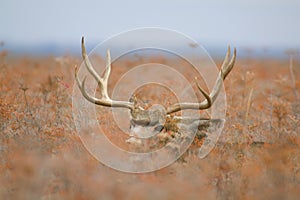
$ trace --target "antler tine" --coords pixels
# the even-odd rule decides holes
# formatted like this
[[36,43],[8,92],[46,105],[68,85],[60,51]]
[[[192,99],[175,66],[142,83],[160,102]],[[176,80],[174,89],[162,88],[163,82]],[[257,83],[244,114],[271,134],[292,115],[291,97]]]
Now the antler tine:
[[224,60],[221,66],[221,70],[222,70],[228,65],[231,53],[230,48],[230,46],[228,46],[226,55],[225,56]]
[[98,83],[101,82],[101,78],[97,73],[93,67],[86,53],[86,51],[84,43],[84,37],[82,37],[81,43],[82,51],[82,55],[85,65],[86,66],[88,70],[91,74],[96,80]]
[[[223,65],[222,68],[221,67],[223,75],[224,76],[223,78],[225,81],[225,79],[232,69],[234,65],[236,58],[236,48],[234,48],[234,51],[233,56],[230,61],[229,64],[225,65],[223,69]],[[230,46],[229,49],[230,51]]]
[[206,99],[207,103],[206,106],[207,104],[207,108],[211,107],[212,103],[212,99],[210,98],[209,94],[204,91],[197,81],[197,78],[195,78],[196,80],[196,84],[198,88],[203,95]]
[[111,60],[110,51],[108,48],[106,58],[106,69],[104,74],[103,79],[107,82],[110,75],[111,69]]
[[170,114],[181,110],[188,109],[197,109],[201,110],[202,109],[209,109],[216,99],[221,89],[222,85],[223,82],[232,69],[234,65],[236,57],[236,48],[234,48],[234,52],[232,57],[230,61],[230,46],[228,46],[228,50],[227,52],[224,60],[217,78],[216,82],[212,91],[209,95],[204,91],[198,83],[196,80],[196,83],[199,90],[204,96],[206,99],[200,103],[180,103],[174,104],[168,107],[167,110],[167,114]]
[[[102,96],[104,96],[106,98],[110,99],[108,95],[107,86],[108,88],[108,80],[110,75],[111,69],[111,62],[110,51],[108,48],[107,52],[106,61],[106,67],[103,77],[101,81],[102,89]],[[101,87],[100,85],[99,87]]]
[[234,65],[236,57],[236,48],[234,48],[234,52],[232,57],[230,61],[229,62],[230,52],[230,46],[228,46],[228,50],[221,68],[217,79],[214,87],[212,91],[210,96],[213,102],[215,101],[221,89],[222,85],[223,82],[228,75],[232,69]]

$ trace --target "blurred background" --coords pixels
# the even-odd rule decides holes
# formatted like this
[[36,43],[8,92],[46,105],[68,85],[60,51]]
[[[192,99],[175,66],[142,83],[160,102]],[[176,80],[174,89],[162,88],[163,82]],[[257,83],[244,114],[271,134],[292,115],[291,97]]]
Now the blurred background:
[[1,48],[17,54],[48,54],[59,55],[67,53],[72,54],[80,54],[80,38],[85,35],[88,49],[90,49],[100,42],[118,33],[132,29],[143,27],[159,27],[177,30],[193,38],[207,49],[210,54],[223,54],[229,44],[236,46],[239,50],[239,56],[284,56],[287,49],[297,50],[300,46],[300,28],[299,24],[300,14],[300,1],[294,0],[263,0],[244,1],[232,0],[221,1],[171,0],[161,1],[157,0],[147,1],[133,0],[123,1],[111,0],[107,1],[99,0],[78,1],[74,0],[67,0],[63,1],[57,0],[48,1],[34,0],[21,1],[13,0],[2,0],[0,16],[0,36]]
[[[87,0],[83,1],[69,0],[0,0],[0,199],[131,199],[205,199],[300,199],[300,51],[300,0],[295,0],[143,0],[127,0],[123,1],[109,0]],[[199,159],[199,153],[205,143],[210,143],[210,137],[206,140],[207,130],[215,130],[214,125],[199,127],[199,133],[187,153],[170,166],[153,173],[141,174],[133,174],[121,173],[99,163],[85,148],[79,136],[87,134],[99,139],[98,132],[77,132],[74,119],[74,92],[74,68],[83,62],[80,56],[81,46],[81,37],[84,36],[88,53],[98,44],[119,33],[142,27],[158,27],[176,30],[193,38],[206,49],[218,66],[222,66],[222,61],[228,45],[237,47],[237,63],[225,82],[226,98],[226,122],[221,136],[212,152],[204,159]],[[147,52],[148,58],[134,52],[114,61],[108,89],[112,97],[119,83],[128,89],[131,84],[140,83],[149,72],[137,73],[127,79],[123,78],[135,67],[153,63],[171,67],[195,86],[194,77],[198,76],[185,59],[165,59],[166,53],[153,56]],[[106,108],[98,107],[96,111],[97,119],[107,138],[115,145],[123,149],[137,152],[150,150],[153,152],[162,145],[169,143],[173,149],[178,150],[177,144],[168,142],[169,138],[178,137],[185,137],[185,132],[171,131],[177,127],[175,118],[169,122],[174,124],[163,131],[170,135],[163,136],[158,147],[151,142],[137,146],[131,146],[125,142],[130,138],[120,128],[114,115]],[[145,108],[160,104],[166,106],[176,101],[177,91],[159,84],[146,84],[138,87],[131,93],[137,94],[138,104]],[[169,78],[172,74],[166,72],[158,75],[151,70],[153,77],[162,79],[185,93],[176,77]],[[164,39],[159,33],[155,42],[179,44],[169,34]],[[201,76],[207,71],[215,71],[204,67],[204,60],[197,54],[197,63],[201,64]],[[208,92],[207,81],[210,76],[199,77],[199,84]],[[104,59],[95,56],[94,60],[102,64],[96,65],[98,73],[104,68]],[[129,131],[131,121],[127,114],[122,119]],[[122,41],[132,44],[142,38],[133,37]],[[188,48],[195,50],[196,45],[183,43],[183,52]],[[209,109],[200,113],[204,118],[213,116]],[[93,149],[104,148],[96,142]],[[120,95],[125,101],[124,90],[120,90]],[[132,161],[148,165],[133,157]],[[200,92],[196,92],[199,99],[204,99]],[[89,124],[95,122],[82,118]],[[140,34],[147,40],[149,35]],[[118,40],[118,50],[122,48]]]

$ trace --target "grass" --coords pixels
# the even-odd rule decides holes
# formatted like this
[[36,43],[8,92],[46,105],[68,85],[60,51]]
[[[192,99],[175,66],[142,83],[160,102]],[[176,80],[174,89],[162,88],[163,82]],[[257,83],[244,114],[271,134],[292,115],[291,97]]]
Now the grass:
[[[71,96],[74,79],[74,66],[82,63],[79,58],[65,56],[60,58],[48,57],[15,57],[6,52],[2,52],[0,60],[0,199],[175,199],[238,199],[298,199],[300,195],[300,104],[295,94],[299,93],[300,83],[300,61],[293,59],[293,70],[289,65],[289,60],[264,59],[260,60],[238,60],[234,69],[225,82],[227,101],[227,118],[223,133],[216,147],[206,158],[200,159],[194,154],[190,154],[168,167],[155,172],[140,175],[122,173],[111,169],[98,162],[87,152],[77,135],[72,116]],[[119,62],[120,68],[113,67],[111,86],[117,81],[116,73],[135,61]],[[117,144],[126,141],[123,135],[115,134],[112,138]],[[161,101],[153,94],[149,94],[155,103]],[[99,109],[99,120],[104,117]],[[162,60],[166,65],[169,60]],[[144,95],[142,90],[139,95]]]

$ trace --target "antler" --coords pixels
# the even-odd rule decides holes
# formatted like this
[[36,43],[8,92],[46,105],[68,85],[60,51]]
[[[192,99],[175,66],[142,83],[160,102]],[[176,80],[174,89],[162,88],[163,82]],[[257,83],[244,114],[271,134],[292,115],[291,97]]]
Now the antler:
[[109,97],[107,89],[109,76],[110,76],[111,68],[111,60],[110,53],[109,49],[107,52],[106,63],[106,68],[103,77],[100,77],[95,70],[92,65],[86,53],[86,50],[84,44],[84,37],[82,37],[82,55],[86,68],[95,79],[96,80],[101,91],[101,98],[99,99],[88,94],[85,89],[85,83],[87,76],[85,76],[82,82],[79,80],[78,75],[78,69],[79,68],[75,67],[75,78],[78,86],[83,96],[89,101],[94,104],[109,107],[116,107],[127,108],[131,110],[135,109],[134,108],[134,104],[132,102],[126,101],[117,101],[113,100]]
[[[88,94],[85,89],[85,82],[87,77],[86,75],[82,82],[78,79],[78,67],[75,68],[75,78],[78,86],[83,96],[89,101],[94,104],[109,107],[117,107],[130,109],[133,115],[135,110],[139,116],[143,113],[148,111],[136,106],[134,102],[128,101],[117,101],[113,100],[109,97],[107,89],[109,76],[111,71],[111,59],[109,49],[107,52],[106,64],[106,68],[102,77],[99,76],[93,67],[86,53],[86,50],[84,44],[84,37],[82,37],[82,55],[86,68],[95,79],[96,80],[101,91],[101,98],[99,99]],[[167,115],[177,112],[181,110],[190,109],[194,109],[201,110],[210,108],[215,101],[221,89],[223,82],[232,69],[234,65],[236,57],[236,48],[231,59],[230,58],[230,47],[228,47],[228,50],[222,65],[212,92],[209,94],[204,91],[198,83],[196,78],[196,83],[199,90],[204,96],[206,99],[199,103],[191,103],[187,102],[181,103],[177,103],[167,107],[166,112]],[[138,117],[135,118],[139,119]]]
[[225,79],[232,69],[234,65],[236,57],[236,50],[234,47],[234,51],[233,56],[230,61],[230,48],[228,45],[228,50],[224,60],[220,71],[212,92],[208,94],[201,88],[197,81],[196,82],[197,86],[200,91],[204,96],[206,99],[203,101],[199,103],[177,103],[172,105],[167,108],[167,114],[169,114],[180,111],[180,110],[189,109],[197,109],[201,110],[210,108],[216,99],[221,89],[223,81]]

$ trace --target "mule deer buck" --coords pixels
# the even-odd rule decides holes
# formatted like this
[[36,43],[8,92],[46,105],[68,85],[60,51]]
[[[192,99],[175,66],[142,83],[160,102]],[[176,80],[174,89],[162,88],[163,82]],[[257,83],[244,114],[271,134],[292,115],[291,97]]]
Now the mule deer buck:
[[[205,98],[205,100],[201,102],[190,102],[176,103],[167,107],[164,109],[151,109],[147,110],[137,104],[137,101],[134,96],[128,101],[120,101],[111,99],[108,94],[108,81],[111,70],[111,63],[110,52],[107,50],[106,68],[102,77],[99,75],[93,67],[86,53],[84,42],[84,38],[82,36],[82,56],[86,67],[88,71],[93,77],[96,80],[101,93],[101,98],[97,98],[88,94],[85,88],[86,76],[81,82],[78,77],[78,67],[75,68],[75,79],[80,90],[85,99],[94,104],[106,107],[115,107],[127,109],[130,111],[131,119],[131,130],[137,132],[134,127],[153,127],[153,130],[159,133],[166,129],[170,130],[176,133],[184,131],[181,127],[187,127],[191,130],[196,130],[197,132],[196,137],[203,137],[201,130],[205,129],[215,120],[213,119],[186,119],[179,117],[170,115],[179,111],[188,109],[201,110],[209,109],[215,101],[221,89],[223,81],[228,76],[234,65],[236,57],[236,49],[235,49],[232,57],[230,60],[230,46],[228,50],[211,93],[209,94],[202,89],[200,85],[196,82],[198,89]],[[136,142],[138,141],[134,136],[127,142]],[[217,123],[221,123],[222,121],[215,119]]]

